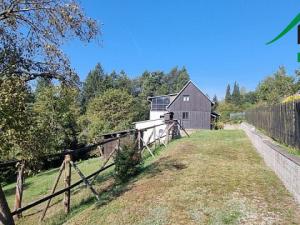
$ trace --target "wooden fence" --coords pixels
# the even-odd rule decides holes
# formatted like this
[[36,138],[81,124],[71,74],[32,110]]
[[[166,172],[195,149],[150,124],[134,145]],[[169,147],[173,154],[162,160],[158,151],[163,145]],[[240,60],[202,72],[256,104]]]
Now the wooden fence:
[[[83,148],[74,150],[67,150],[54,156],[63,155],[64,159],[59,169],[57,177],[53,184],[53,187],[50,193],[44,197],[30,203],[25,206],[22,206],[23,187],[25,182],[24,175],[24,169],[26,165],[26,161],[16,161],[2,162],[0,167],[10,166],[14,163],[18,165],[18,169],[16,186],[15,205],[14,209],[11,213],[4,196],[5,203],[0,205],[0,224],[14,224],[13,222],[12,215],[16,219],[22,216],[22,212],[32,208],[45,202],[46,202],[44,209],[42,212],[40,219],[42,221],[46,215],[48,209],[50,205],[52,198],[64,194],[63,202],[65,213],[70,213],[71,195],[71,190],[79,185],[83,182],[87,188],[88,187],[95,197],[97,199],[99,199],[99,195],[94,188],[93,183],[100,174],[102,172],[114,166],[113,158],[117,151],[122,150],[122,139],[133,136],[133,140],[136,146],[135,148],[141,155],[144,150],[147,150],[154,158],[154,155],[150,146],[156,147],[162,145],[166,146],[166,145],[175,135],[179,134],[179,127],[185,131],[176,120],[166,122],[166,127],[163,133],[157,135],[154,128],[162,124],[137,130],[136,129],[112,133],[103,135],[105,139],[97,143],[89,145]],[[82,173],[73,160],[73,155],[82,152],[88,153],[98,148],[103,150],[105,145],[109,145],[109,149],[103,155],[104,161],[101,167],[93,173],[87,176]],[[73,183],[71,181],[71,169],[73,168],[77,172],[81,179]],[[143,137],[143,133],[149,129],[153,130],[151,135],[152,139],[145,140]],[[59,181],[64,173],[64,188],[56,191]],[[3,194],[2,189],[0,184],[0,198]],[[114,143],[113,148],[112,147],[111,143]]]
[[291,102],[269,106],[262,106],[246,111],[246,121],[251,124],[255,126],[256,128],[261,129],[266,132],[268,136],[280,142],[296,148],[300,149],[300,101],[295,102]]

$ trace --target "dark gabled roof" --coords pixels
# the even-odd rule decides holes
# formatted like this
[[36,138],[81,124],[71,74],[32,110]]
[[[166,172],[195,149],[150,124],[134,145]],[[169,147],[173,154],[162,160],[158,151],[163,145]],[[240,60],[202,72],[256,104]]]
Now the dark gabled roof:
[[163,95],[155,96],[151,96],[147,98],[150,99],[151,99],[159,97],[163,97],[174,96],[178,94],[179,93],[172,93],[174,94]]
[[169,104],[166,108],[169,108],[171,105],[178,97],[185,89],[188,85],[192,83],[208,100],[213,104],[214,104],[208,97],[208,96],[203,93],[198,86],[194,84],[190,79],[186,84],[177,95]]
[[147,98],[147,99],[150,103],[153,98],[161,97],[165,97],[176,96],[177,94],[178,93],[175,93],[166,95],[155,96],[151,96]]

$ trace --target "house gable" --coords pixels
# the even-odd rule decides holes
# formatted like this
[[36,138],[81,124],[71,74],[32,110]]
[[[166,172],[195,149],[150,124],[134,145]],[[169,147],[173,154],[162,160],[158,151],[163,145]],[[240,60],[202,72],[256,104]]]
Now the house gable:
[[[178,94],[174,100],[167,106],[168,111],[196,111],[207,112],[211,112],[211,107],[212,103],[209,98],[205,95],[203,93],[192,81],[189,81]],[[189,96],[189,101],[184,101],[183,97],[188,96]]]

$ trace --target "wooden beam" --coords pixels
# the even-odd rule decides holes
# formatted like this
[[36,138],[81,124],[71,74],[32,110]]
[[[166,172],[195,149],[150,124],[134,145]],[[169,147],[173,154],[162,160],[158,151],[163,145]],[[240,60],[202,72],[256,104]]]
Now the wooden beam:
[[[94,176],[92,180],[91,179],[90,183],[93,183],[97,178],[101,171],[101,169],[105,167],[105,166],[116,151],[120,149],[116,147],[109,155],[108,157],[103,164],[100,169],[100,172]],[[119,148],[119,143],[118,146]]]
[[[63,171],[65,167],[65,163],[64,160],[59,169],[58,175],[55,181],[51,191],[51,194],[55,193],[56,188],[57,188],[58,183],[61,177]],[[47,203],[44,209],[40,218],[40,221],[44,221],[43,220],[50,205],[52,198],[50,198],[47,202]]]
[[[12,215],[14,215],[27,210],[44,202],[48,200],[64,193],[68,190],[70,190],[76,187],[82,183],[83,181],[82,179],[70,185],[70,187],[64,188],[54,193],[43,198],[30,203],[27,205],[15,211],[11,212]],[[93,177],[97,174],[101,172],[106,170],[111,167],[114,166],[114,163],[112,163],[103,168],[98,170],[86,177],[86,179],[89,179]],[[1,197],[0,199],[1,201]],[[0,211],[1,213],[1,209]]]
[[155,157],[151,150],[148,146],[143,140],[142,138],[141,140],[144,145],[145,148],[146,146],[146,148],[153,158],[155,158]]
[[73,161],[70,161],[71,164],[79,175],[86,185],[86,186],[90,188],[91,192],[94,194],[98,201],[100,200],[98,193],[96,191],[86,178],[84,175]]
[[[66,155],[65,158],[64,162],[65,164],[65,171],[64,176],[65,174],[65,181],[64,179],[65,184],[65,188],[69,188],[71,184],[71,165],[70,163],[71,159],[71,155]],[[64,204],[64,210],[67,215],[70,211],[70,206],[71,190],[69,189],[65,192],[63,204]]]
[[185,133],[189,138],[190,136],[189,135],[181,124],[177,121],[176,122]]

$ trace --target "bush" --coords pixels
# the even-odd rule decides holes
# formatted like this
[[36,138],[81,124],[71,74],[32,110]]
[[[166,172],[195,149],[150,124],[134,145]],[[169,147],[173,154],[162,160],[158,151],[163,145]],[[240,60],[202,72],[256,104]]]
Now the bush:
[[123,183],[127,181],[132,177],[136,175],[140,170],[142,166],[142,161],[140,152],[136,151],[134,146],[129,144],[130,145],[126,145],[122,146],[122,150],[118,151],[115,160],[115,178],[118,183]]
[[224,129],[224,123],[220,122],[216,122],[216,124],[215,122],[213,126],[215,130],[219,130]]

